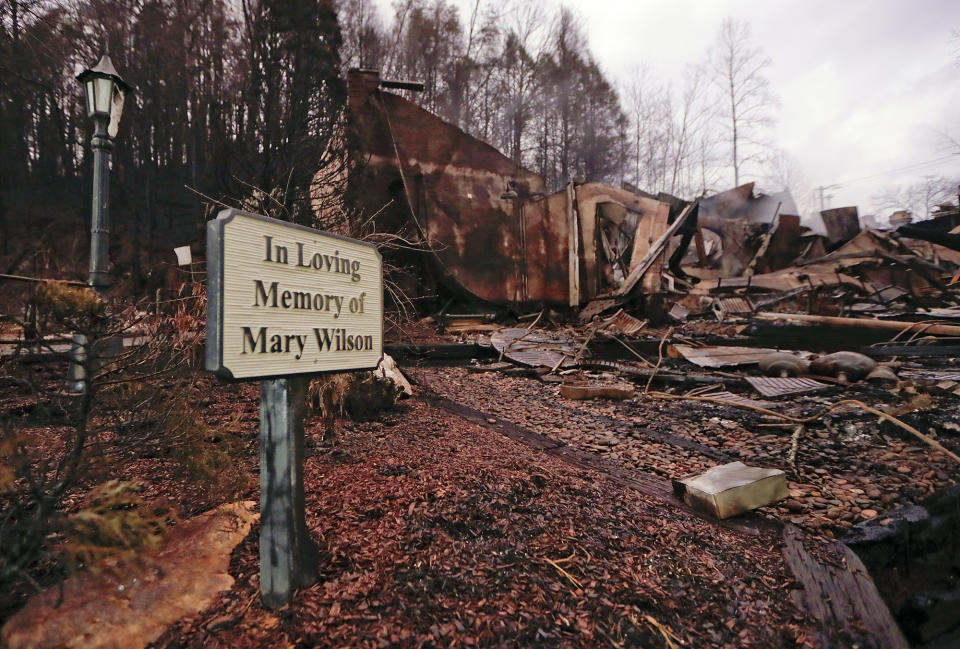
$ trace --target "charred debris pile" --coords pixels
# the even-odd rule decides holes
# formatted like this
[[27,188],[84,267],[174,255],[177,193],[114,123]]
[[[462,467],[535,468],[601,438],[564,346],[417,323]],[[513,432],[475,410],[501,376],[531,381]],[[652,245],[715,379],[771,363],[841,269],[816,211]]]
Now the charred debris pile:
[[[551,193],[544,178],[392,91],[399,87],[372,70],[351,70],[348,76],[347,137],[349,155],[347,196],[366,225],[387,238],[403,233],[405,245],[383,251],[395,272],[392,284],[427,311],[446,333],[492,332],[499,359],[547,369],[553,375],[611,361],[654,386],[674,381],[678,388],[716,383],[747,386],[754,394],[769,398],[799,393],[796,386],[850,389],[856,382],[895,384],[902,379],[931,380],[951,394],[950,356],[960,334],[960,232],[960,208],[944,206],[936,218],[890,231],[861,228],[856,207],[822,211],[822,233],[804,227],[789,190],[769,195],[757,193],[752,183],[691,201],[630,186],[614,187],[598,182],[573,182]],[[759,361],[774,351],[792,352],[797,362],[782,359],[758,373]],[[812,364],[811,357],[841,351],[858,354]],[[856,368],[843,364],[856,357]]]
[[[958,635],[960,588],[956,580],[960,503],[956,483],[960,468],[960,305],[960,253],[948,246],[957,212],[945,213],[916,232],[860,230],[854,217],[836,238],[800,229],[797,219],[775,214],[771,222],[751,222],[746,215],[724,222],[716,239],[702,236],[703,225],[688,227],[690,247],[684,252],[683,224],[650,246],[651,256],[627,267],[620,287],[596,296],[574,312],[545,308],[512,318],[492,307],[489,313],[438,313],[425,321],[465,344],[475,358],[460,376],[451,368],[434,389],[497,416],[530,423],[562,444],[595,453],[617,465],[678,482],[738,462],[783,472],[786,487],[766,487],[732,499],[750,501],[764,516],[798,525],[811,533],[844,540],[861,557],[902,629],[917,644]],[[708,201],[681,208],[680,215],[709,214]],[[741,243],[722,248],[716,240]]]
[[888,231],[861,229],[855,206],[822,211],[822,233],[803,226],[791,193],[759,194],[752,183],[690,201],[629,186],[614,187],[598,182],[573,182],[552,193],[545,178],[522,167],[493,148],[389,90],[398,88],[372,70],[351,70],[348,76],[347,135],[347,197],[361,224],[387,240],[402,234],[404,244],[383,250],[395,273],[392,286],[456,328],[456,314],[523,314],[548,309],[574,317],[585,331],[609,319],[636,331],[638,320],[650,327],[674,325],[676,335],[696,336],[699,344],[748,340],[771,347],[829,351],[858,351],[866,345],[894,341],[896,347],[913,346],[930,336],[956,337],[957,273],[960,263],[960,209],[944,205],[936,218]]

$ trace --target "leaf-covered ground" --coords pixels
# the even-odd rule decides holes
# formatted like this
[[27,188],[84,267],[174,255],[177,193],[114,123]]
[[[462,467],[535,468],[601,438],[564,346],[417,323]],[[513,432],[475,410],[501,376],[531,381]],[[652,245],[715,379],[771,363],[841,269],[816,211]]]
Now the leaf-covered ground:
[[[504,418],[557,441],[590,452],[625,467],[667,479],[701,472],[714,465],[735,461],[785,470],[792,498],[762,509],[764,514],[802,526],[810,532],[838,539],[855,524],[903,505],[914,504],[957,481],[957,464],[943,453],[856,407],[835,411],[807,425],[793,447],[792,426],[770,426],[778,422],[752,410],[727,405],[680,400],[665,400],[641,395],[622,401],[607,400],[577,401],[562,398],[557,385],[496,372],[472,373],[461,367],[408,369],[413,378],[437,393],[497,417]],[[797,417],[806,417],[843,398],[856,398],[876,408],[900,408],[902,420],[933,436],[948,448],[960,449],[958,396],[896,391],[865,383],[834,388],[826,394],[792,396],[773,403],[770,408]],[[696,444],[684,447],[664,441],[663,434]],[[747,391],[743,396],[759,397]]]
[[330,446],[314,446],[305,464],[308,525],[321,550],[321,573],[316,585],[299,591],[291,604],[272,613],[260,608],[258,592],[258,527],[235,551],[231,570],[238,584],[202,615],[179,621],[153,647],[586,647],[814,647],[815,625],[791,603],[793,584],[775,540],[730,532],[606,480],[602,475],[574,467],[419,401],[412,399],[381,422],[347,425]]

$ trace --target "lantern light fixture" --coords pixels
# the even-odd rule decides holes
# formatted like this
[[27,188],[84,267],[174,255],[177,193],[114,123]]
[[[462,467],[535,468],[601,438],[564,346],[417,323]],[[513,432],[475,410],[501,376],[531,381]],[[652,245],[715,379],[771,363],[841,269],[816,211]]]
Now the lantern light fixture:
[[133,89],[117,72],[109,56],[105,53],[94,67],[85,70],[78,75],[77,79],[84,84],[88,117],[110,118],[113,107],[115,96],[119,97],[120,108],[122,108],[123,97]]

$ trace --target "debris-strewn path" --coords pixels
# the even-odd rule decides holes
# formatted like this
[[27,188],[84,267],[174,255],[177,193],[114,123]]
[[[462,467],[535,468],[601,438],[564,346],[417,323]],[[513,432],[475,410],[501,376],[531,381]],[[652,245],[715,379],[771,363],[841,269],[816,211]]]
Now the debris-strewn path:
[[271,615],[252,604],[257,598],[257,546],[255,533],[236,550],[231,570],[239,584],[200,617],[181,620],[154,647],[341,646],[361,647],[590,646],[697,647],[817,647],[817,627],[790,601],[795,586],[777,545],[769,537],[743,535],[723,529],[606,480],[602,474],[582,469],[414,399],[385,423],[356,424],[343,431],[332,449],[318,448],[306,464],[308,521],[323,550],[321,583],[299,592],[292,604]]
[[[951,484],[956,467],[944,455],[917,443],[866,431],[877,419],[854,411],[843,415],[827,429],[806,430],[798,440],[795,467],[790,461],[792,428],[772,425],[758,413],[728,406],[697,402],[665,401],[639,396],[626,401],[571,401],[560,398],[557,387],[531,378],[508,376],[498,373],[468,373],[464,368],[420,368],[409,371],[419,382],[439,394],[509,420],[564,443],[596,453],[625,467],[670,478],[701,471],[714,465],[738,459],[751,464],[780,468],[788,472],[792,499],[764,509],[766,513],[832,537],[860,521],[922,497]],[[808,414],[822,409],[822,403],[811,397],[778,407]]]
[[[890,649],[906,649],[909,644],[892,616],[861,560],[845,544],[808,536],[792,525],[751,513],[725,522],[702,514],[707,521],[753,535],[764,535],[772,542],[778,542],[772,533],[779,537],[787,564],[799,587],[791,593],[796,603],[820,623],[821,634],[816,638],[826,646],[849,646],[845,643],[855,637],[862,646]],[[502,418],[495,417],[427,390],[421,397],[433,404],[520,442],[560,458],[575,466],[593,469],[601,473],[609,480],[670,505],[680,504],[668,488],[668,483],[654,475],[628,468],[599,454],[573,447]],[[681,438],[672,438],[669,442],[685,449],[696,443]],[[716,453],[704,446],[703,452],[712,457]]]

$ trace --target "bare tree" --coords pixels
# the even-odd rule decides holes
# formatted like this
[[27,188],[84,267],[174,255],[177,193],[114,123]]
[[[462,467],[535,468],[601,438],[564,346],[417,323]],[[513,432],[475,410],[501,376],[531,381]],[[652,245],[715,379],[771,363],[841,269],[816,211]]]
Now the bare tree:
[[558,160],[559,184],[566,184],[573,176],[573,154],[575,121],[577,117],[574,112],[577,89],[571,71],[582,64],[581,54],[586,48],[586,38],[583,31],[582,20],[567,7],[561,7],[554,24],[552,40],[552,54],[555,63],[553,67],[550,81],[554,90],[555,107],[558,114]]
[[933,209],[942,203],[956,202],[960,178],[928,175],[918,181],[907,186],[893,186],[874,196],[873,200],[881,210],[905,210],[911,212],[917,220],[924,220],[930,217]]
[[645,66],[635,66],[629,71],[627,81],[621,85],[621,94],[626,100],[626,110],[630,124],[630,143],[631,147],[629,156],[632,174],[625,173],[635,184],[639,184],[640,173],[641,145],[643,134],[646,128],[645,111],[646,89],[648,85],[649,69]]
[[728,17],[723,23],[711,57],[712,68],[716,75],[715,82],[725,97],[724,123],[728,131],[731,150],[731,164],[734,174],[734,184],[739,186],[742,167],[745,163],[756,160],[763,152],[764,134],[774,121],[772,113],[777,103],[764,72],[771,62],[760,50],[751,44],[748,24]]
[[953,132],[947,129],[940,129],[935,132],[938,140],[938,148],[946,153],[954,155],[960,155],[960,136]]
[[337,4],[338,16],[343,37],[343,44],[341,48],[341,60],[345,68],[355,67],[379,69],[385,62],[386,50],[384,27],[374,0],[339,0]]
[[468,132],[474,131],[474,124],[480,113],[478,109],[483,95],[489,92],[499,40],[498,25],[501,21],[502,6],[489,6],[481,10],[481,0],[474,0],[469,16],[464,26],[463,49],[454,56],[451,67],[452,73],[449,83],[449,104],[448,115],[453,122]]
[[542,82],[542,61],[547,43],[547,22],[540,4],[528,1],[513,3],[508,14],[509,23],[504,38],[503,48],[499,59],[501,94],[504,100],[504,133],[508,151],[517,165],[523,164],[523,144],[534,109],[534,103],[541,94],[540,89]]
[[813,211],[818,207],[815,190],[810,183],[797,159],[787,151],[783,149],[778,149],[767,157],[764,172],[760,179],[764,188],[773,192],[778,192],[785,189],[789,190],[796,203],[798,210],[803,214]]
[[[679,105],[679,111],[674,117],[673,137],[670,144],[671,167],[669,189],[669,193],[693,193],[702,183],[698,183],[696,177],[699,173],[702,179],[706,172],[704,168],[711,140],[706,134],[711,110],[710,102],[705,89],[706,81],[703,67],[697,65],[689,65],[685,71],[683,89]],[[699,160],[700,168],[696,168]]]
[[664,151],[665,147],[656,144],[666,123],[664,118],[669,111],[664,109],[669,103],[665,88],[656,81],[650,68],[645,66],[639,66],[632,69],[622,94],[626,99],[628,116],[630,121],[631,159],[632,172],[631,179],[636,186],[649,191],[659,189],[659,183],[653,181],[655,168],[654,159],[654,151]]

